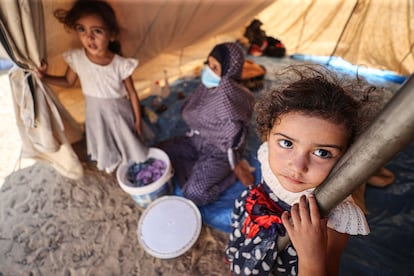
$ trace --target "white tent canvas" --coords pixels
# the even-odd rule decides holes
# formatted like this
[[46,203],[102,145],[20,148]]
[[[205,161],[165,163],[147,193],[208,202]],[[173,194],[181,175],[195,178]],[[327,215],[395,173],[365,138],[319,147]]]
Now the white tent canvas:
[[[414,68],[413,43],[414,31],[414,3],[409,0],[392,1],[388,0],[374,1],[281,0],[277,1],[262,0],[254,1],[228,0],[207,0],[199,1],[191,0],[157,1],[140,0],[136,1],[114,1],[109,1],[115,10],[122,29],[120,39],[125,56],[139,58],[140,65],[133,77],[138,81],[148,85],[147,81],[162,77],[162,69],[167,69],[170,76],[178,76],[189,73],[197,60],[204,59],[210,48],[218,42],[240,39],[245,28],[254,17],[263,22],[262,28],[270,35],[279,38],[286,45],[287,54],[300,53],[309,55],[338,56],[354,64],[379,69],[390,70],[403,75],[411,74]],[[51,72],[61,72],[65,66],[60,56],[62,52],[71,47],[79,46],[76,36],[63,28],[53,15],[54,9],[70,7],[72,1],[63,0],[51,1],[42,1],[42,10],[33,16],[33,21],[44,15],[45,32],[46,52],[41,56],[49,61]],[[2,15],[10,14],[10,1],[2,1]],[[33,11],[22,10],[17,13],[23,16],[25,11],[33,14]]]
[[[268,35],[278,38],[286,45],[287,54],[300,53],[309,55],[332,56],[339,56],[352,63],[360,66],[393,71],[403,75],[411,74],[414,68],[413,43],[414,31],[414,3],[408,0],[358,1],[323,0],[315,1],[297,0],[261,1],[215,0],[193,1],[189,0],[177,1],[109,1],[114,7],[122,28],[120,39],[125,56],[134,57],[140,59],[140,65],[134,76],[138,87],[148,85],[148,81],[162,78],[162,69],[166,69],[171,77],[191,74],[195,66],[204,58],[213,45],[219,42],[241,39],[244,29],[254,17],[263,22],[262,27]],[[50,63],[50,69],[54,72],[62,72],[64,65],[59,55],[68,48],[79,46],[75,35],[67,32],[53,16],[53,9],[70,6],[71,1],[44,1],[43,8],[45,17],[47,58]]]

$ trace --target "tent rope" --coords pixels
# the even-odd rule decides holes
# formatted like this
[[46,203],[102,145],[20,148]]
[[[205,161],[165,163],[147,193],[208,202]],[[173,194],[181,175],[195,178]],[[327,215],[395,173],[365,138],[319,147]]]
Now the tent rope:
[[298,43],[296,45],[296,51],[294,52],[298,52],[298,48],[301,43],[301,42],[305,28],[308,13],[309,13],[310,8],[314,5],[314,1],[312,1],[310,5],[310,7],[309,5],[304,13],[304,14],[302,22],[303,22],[302,27],[300,31],[300,33],[298,37]]
[[359,4],[359,0],[357,0],[346,22],[339,36],[335,46],[331,54],[330,53],[330,57],[327,62],[326,65],[329,65],[337,50],[340,42],[342,38],[344,35],[345,31],[351,20]]
[[143,40],[150,36],[148,35],[151,31],[155,22],[157,21],[159,16],[160,16],[161,11],[165,8],[167,0],[164,0],[164,4],[158,9],[157,13],[153,18],[153,19],[149,25],[145,32],[142,36],[141,43],[137,44],[139,45],[136,51],[134,56],[137,56],[141,49],[144,45]]
[[413,53],[414,49],[414,44],[413,42],[410,46],[410,50],[405,54],[399,63],[399,67],[398,68],[400,69],[398,69],[400,73],[402,70],[402,65],[404,61],[405,60],[407,59],[409,55]]

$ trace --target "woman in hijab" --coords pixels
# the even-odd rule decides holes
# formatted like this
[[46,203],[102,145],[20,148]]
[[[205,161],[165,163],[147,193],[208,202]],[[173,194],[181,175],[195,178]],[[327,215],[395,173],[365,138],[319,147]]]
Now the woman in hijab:
[[215,46],[208,56],[205,67],[202,72],[200,85],[190,96],[182,108],[182,116],[189,129],[186,136],[173,138],[159,145],[170,157],[180,187],[185,197],[193,201],[196,205],[201,206],[213,202],[229,187],[237,181],[233,170],[238,163],[246,142],[249,125],[253,110],[254,98],[250,91],[239,83],[244,63],[244,55],[240,47],[234,43],[223,43]]

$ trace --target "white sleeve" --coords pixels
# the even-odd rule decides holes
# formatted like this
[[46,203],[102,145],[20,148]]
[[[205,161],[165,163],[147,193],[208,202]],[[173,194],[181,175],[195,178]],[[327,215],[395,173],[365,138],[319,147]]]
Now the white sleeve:
[[70,68],[76,73],[77,73],[75,61],[75,53],[76,55],[75,49],[70,49],[63,53],[62,56],[65,61]]
[[122,63],[120,70],[120,72],[122,80],[124,80],[131,76],[134,71],[138,65],[138,61],[137,59],[129,58],[125,58]]
[[328,227],[337,231],[341,233],[346,233],[352,235],[368,235],[370,231],[365,215],[359,207],[354,203],[352,198],[350,196],[342,202],[330,212],[327,225]]

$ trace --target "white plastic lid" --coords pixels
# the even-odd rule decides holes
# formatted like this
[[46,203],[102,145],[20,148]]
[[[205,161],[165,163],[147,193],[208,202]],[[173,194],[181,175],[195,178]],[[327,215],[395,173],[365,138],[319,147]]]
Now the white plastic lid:
[[196,205],[191,201],[182,197],[174,196],[163,196],[154,201],[145,209],[140,218],[138,224],[137,233],[139,242],[148,253],[155,257],[165,259],[174,258],[183,254],[192,247],[197,240],[200,234],[202,224],[201,215]]

